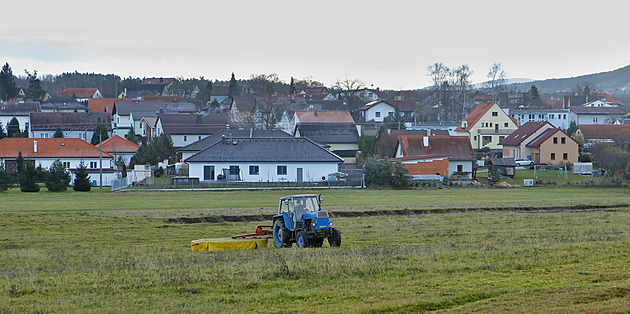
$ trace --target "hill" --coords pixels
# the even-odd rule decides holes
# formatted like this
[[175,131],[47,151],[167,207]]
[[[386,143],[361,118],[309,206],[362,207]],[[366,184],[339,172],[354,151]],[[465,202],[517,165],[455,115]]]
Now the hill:
[[630,65],[611,71],[574,77],[550,79],[535,81],[525,83],[507,84],[508,90],[517,90],[528,91],[531,85],[535,85],[541,93],[551,93],[561,91],[571,91],[575,86],[586,83],[592,84],[596,85],[599,91],[606,92],[613,94],[630,94]]

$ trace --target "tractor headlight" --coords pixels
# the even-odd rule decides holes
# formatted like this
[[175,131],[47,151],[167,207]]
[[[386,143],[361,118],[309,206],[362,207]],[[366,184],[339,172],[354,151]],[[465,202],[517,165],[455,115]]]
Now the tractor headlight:
[[316,225],[316,223],[312,223],[312,227],[315,227]]
[[330,221],[329,226],[332,227],[333,223],[331,222]]

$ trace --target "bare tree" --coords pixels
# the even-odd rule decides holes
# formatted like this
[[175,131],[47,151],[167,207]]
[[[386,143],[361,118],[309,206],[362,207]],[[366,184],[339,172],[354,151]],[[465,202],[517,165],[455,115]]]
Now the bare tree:
[[338,98],[344,100],[347,104],[350,110],[358,109],[362,105],[362,101],[357,95],[359,90],[365,87],[364,82],[357,78],[349,78],[347,73],[345,79],[338,79],[333,85],[331,90],[335,96],[336,94]]
[[588,96],[593,95],[599,92],[597,86],[594,84],[590,82],[585,81],[577,85],[573,88],[573,92],[575,95],[584,96]]
[[485,86],[491,90],[492,97],[495,102],[498,98],[498,95],[506,81],[506,72],[502,68],[500,63],[494,63],[490,69],[487,75],[488,80]]
[[466,114],[466,110],[468,106],[468,94],[470,90],[471,82],[470,78],[473,72],[468,65],[463,65],[452,69],[442,63],[435,63],[427,68],[429,75],[433,83],[433,96],[426,101],[433,101],[437,110],[438,116],[438,120],[447,120],[452,121],[462,119]]
[[274,73],[275,74],[261,74],[255,75],[253,73],[250,77],[250,86],[254,94],[265,95],[272,95],[276,93],[287,93],[283,90],[289,88],[283,88],[286,84],[280,80],[278,75]]
[[288,107],[288,104],[278,101],[278,97],[267,95],[263,97],[257,97],[257,102],[256,104],[257,112],[262,128],[268,130],[275,129],[277,125],[282,119]]

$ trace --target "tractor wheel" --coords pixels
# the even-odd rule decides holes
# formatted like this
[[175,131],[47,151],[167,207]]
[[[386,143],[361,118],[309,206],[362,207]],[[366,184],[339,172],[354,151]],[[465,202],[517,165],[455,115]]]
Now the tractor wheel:
[[331,229],[331,233],[329,237],[328,238],[329,245],[332,247],[337,247],[341,245],[341,236],[338,230],[334,229]]
[[278,219],[274,222],[273,231],[273,237],[276,248],[286,247],[290,247],[292,245],[289,241],[290,233],[289,235],[289,230],[286,228],[282,219]]
[[296,243],[297,247],[304,248],[302,247],[307,247],[309,246],[309,242],[306,238],[306,235],[304,231],[299,231],[297,234],[296,239]]
[[313,247],[322,247],[324,240],[324,238],[319,238],[315,239],[312,239],[310,242],[310,246]]

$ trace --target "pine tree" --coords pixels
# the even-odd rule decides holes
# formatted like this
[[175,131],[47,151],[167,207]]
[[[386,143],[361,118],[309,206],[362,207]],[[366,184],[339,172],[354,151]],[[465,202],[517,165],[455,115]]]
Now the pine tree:
[[236,81],[234,73],[232,73],[229,85],[229,88],[228,97],[232,97],[238,95],[239,95],[239,87],[237,81]]
[[12,183],[13,179],[10,174],[6,171],[3,163],[0,163],[0,191],[6,191],[10,185]]
[[60,126],[57,126],[57,128],[55,132],[53,137],[56,138],[64,138],[64,134],[63,131],[62,131]]
[[75,178],[73,188],[76,191],[90,191],[91,189],[90,177],[88,174],[87,169],[84,163],[82,161],[75,172]]
[[19,151],[18,154],[18,156],[16,160],[16,169],[19,175],[20,174],[24,171],[24,166],[25,162],[21,151]]
[[2,139],[8,136],[7,135],[5,132],[4,128],[2,124],[2,122],[0,122],[0,139]]
[[65,167],[61,161],[58,158],[51,166],[46,176],[46,182],[45,184],[48,190],[54,192],[63,191],[67,190],[67,188],[70,182],[71,178],[70,174]]
[[[109,134],[107,128],[104,123],[99,117],[97,121],[97,124],[94,130],[94,132],[91,140],[91,144],[93,145],[97,145],[106,140],[109,138]],[[99,133],[100,135],[100,140],[99,137]]]
[[131,142],[135,144],[139,143],[138,142],[138,139],[135,133],[135,128],[134,130],[133,124],[128,132],[125,136],[126,139]]
[[124,178],[128,177],[127,176],[127,168],[124,162],[123,161],[121,169],[122,175],[121,177]]
[[40,188],[37,182],[37,173],[35,167],[30,163],[26,163],[26,164],[23,170],[19,175],[20,188],[22,192],[39,192]]
[[37,73],[36,69],[32,74],[25,70],[29,82],[29,86],[26,91],[26,98],[35,101],[39,101],[43,99],[47,92],[42,88],[41,84],[41,80],[37,77]]
[[8,130],[8,137],[20,137],[21,135],[20,126],[19,122],[16,117],[13,117],[8,124],[7,128]]
[[295,78],[291,77],[289,94],[295,94],[296,90],[295,83],[294,84],[294,79]]
[[15,80],[12,70],[8,63],[5,64],[0,71],[0,100],[4,100],[6,101],[16,97],[17,95],[17,89],[16,91],[17,86]]

